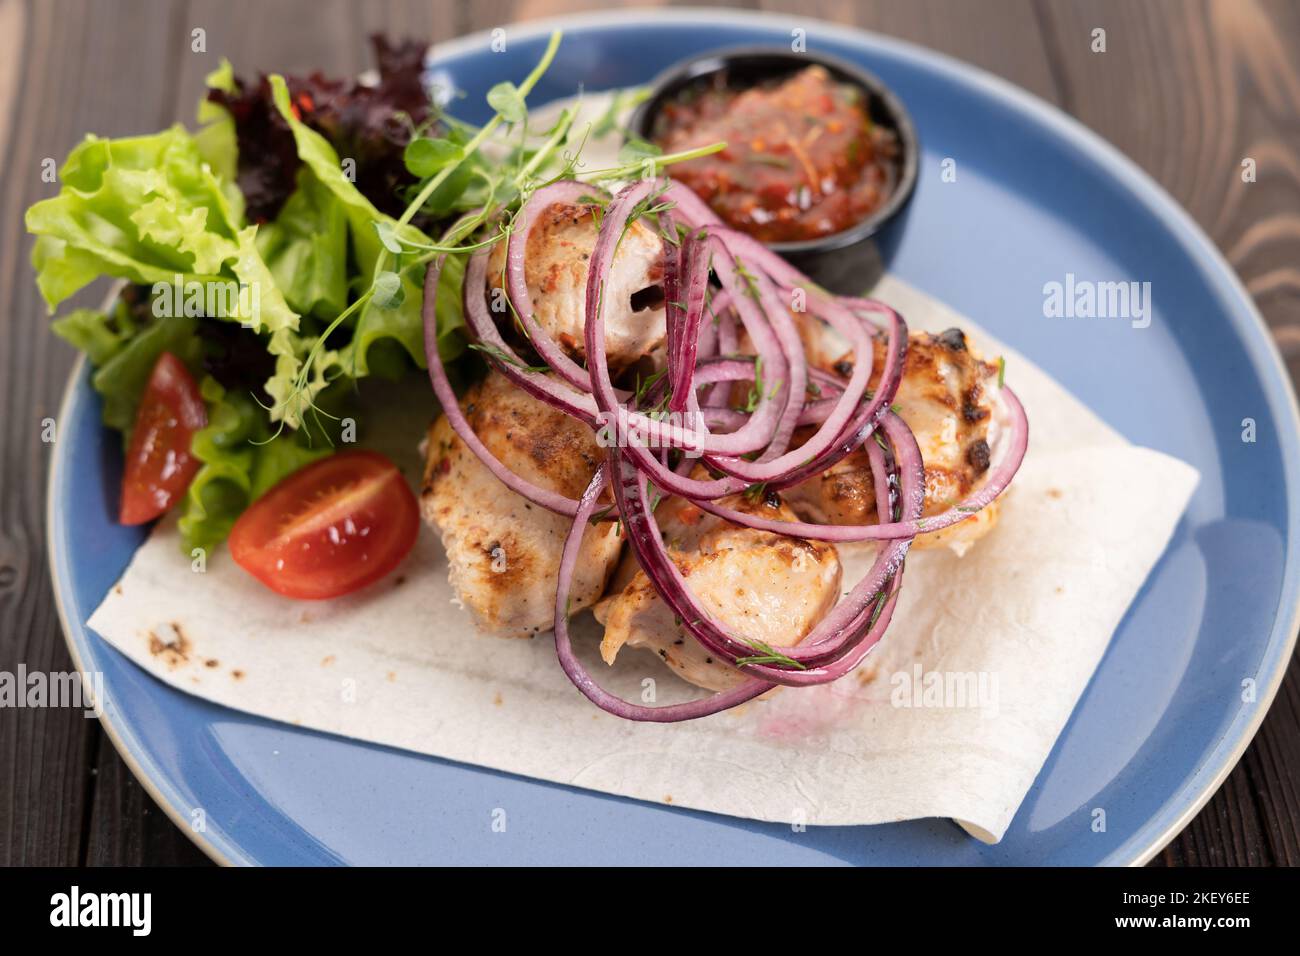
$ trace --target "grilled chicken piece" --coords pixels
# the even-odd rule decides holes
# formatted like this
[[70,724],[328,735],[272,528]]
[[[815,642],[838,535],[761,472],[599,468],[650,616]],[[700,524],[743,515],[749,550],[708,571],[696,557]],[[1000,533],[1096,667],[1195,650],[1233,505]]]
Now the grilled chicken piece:
[[[482,629],[501,636],[529,637],[552,628],[560,555],[572,521],[531,503],[502,484],[458,437],[442,414],[429,429],[421,507],[424,518],[440,532],[448,558],[450,583]],[[513,472],[539,486],[575,499],[582,495],[602,457],[591,429],[519,390],[495,370],[467,392],[462,404],[467,419],[487,448]],[[574,578],[571,607],[575,610],[590,606],[601,596],[621,550],[620,529],[612,521],[587,529]]]
[[[735,636],[771,646],[797,645],[838,601],[842,569],[835,546],[736,526],[706,513],[684,499],[671,498],[659,507],[655,513],[670,553],[694,595]],[[606,628],[601,647],[602,658],[611,666],[622,646],[650,648],[683,679],[710,690],[725,690],[747,679],[741,671],[715,660],[679,623],[629,553],[617,575],[610,596],[596,606],[595,615]],[[722,499],[725,506],[785,521],[796,520],[793,512],[774,492],[762,501],[743,495]],[[764,652],[756,646],[756,657]]]
[[[598,228],[591,205],[555,203],[539,214],[526,243],[525,279],[537,322],[577,362],[584,358],[585,301],[589,259],[596,243]],[[612,263],[606,289],[606,346],[610,367],[616,371],[625,368],[660,345],[665,337],[662,279],[662,238],[642,220],[633,220],[620,242]],[[500,311],[505,300],[496,290],[504,289],[505,243],[497,243],[489,257],[489,276],[494,289],[490,303]]]
[[[963,332],[954,328],[939,334],[912,333],[895,406],[917,439],[925,468],[926,495],[923,516],[944,513],[973,491],[990,465],[990,430],[996,386],[997,367],[980,359],[968,346]],[[839,524],[867,524],[877,522],[873,481],[866,452],[858,449],[822,474],[782,492],[795,511],[814,522]],[[914,548],[949,546],[960,554],[997,523],[997,501],[954,526],[916,537]],[[852,373],[852,354],[833,364],[830,370],[846,377]],[[884,363],[884,343],[876,342],[874,379]]]

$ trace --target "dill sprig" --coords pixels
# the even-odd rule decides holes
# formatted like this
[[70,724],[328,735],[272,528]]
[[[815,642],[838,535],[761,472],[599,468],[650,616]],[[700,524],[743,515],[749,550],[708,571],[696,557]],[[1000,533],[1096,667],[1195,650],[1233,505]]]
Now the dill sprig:
[[760,653],[756,655],[737,658],[736,665],[741,666],[759,664],[771,664],[799,670],[807,670],[806,666],[795,660],[778,652],[769,645],[761,641],[741,638],[744,643]]
[[507,353],[499,347],[490,343],[469,343],[468,348],[491,356],[499,361],[516,367],[524,371],[536,373],[544,373],[550,371],[549,366],[534,366],[528,365]]

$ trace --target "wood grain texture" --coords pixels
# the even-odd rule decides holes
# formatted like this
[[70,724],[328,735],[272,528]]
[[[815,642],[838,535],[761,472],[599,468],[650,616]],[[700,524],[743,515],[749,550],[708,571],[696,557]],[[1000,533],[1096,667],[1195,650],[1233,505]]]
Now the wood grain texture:
[[960,58],[966,62],[999,75],[1045,99],[1055,100],[1052,70],[1048,52],[1038,40],[1038,22],[1034,0],[990,0],[978,3],[954,3],[949,0],[916,0],[905,4],[890,0],[811,0],[805,3],[791,3],[786,0],[760,0],[761,9],[849,24],[868,31],[881,33]]
[[[1294,379],[1300,374],[1300,140],[1300,10],[1295,4],[1229,0],[1190,3],[1170,0],[1134,4],[1110,0],[1086,5],[1053,1],[1040,6],[1045,43],[1057,63],[1059,104],[1131,157],[1170,192],[1209,234],[1241,277],[1279,341]],[[1227,783],[1181,837],[1159,857],[1166,864],[1220,865],[1296,864],[1300,799],[1300,724],[1296,711],[1297,666],[1293,663],[1286,682],[1255,741]],[[1106,29],[1106,52],[1093,52],[1090,39],[1095,28]],[[1243,160],[1255,160],[1256,181],[1243,182]]]
[[[172,118],[158,71],[167,54],[171,18],[146,15],[149,3],[126,3],[119,8],[137,28],[127,35],[115,29],[121,15],[107,5],[52,2],[22,6],[15,12],[5,0],[0,58],[16,71],[18,96],[0,112],[5,124],[0,201],[0,280],[8,326],[0,339],[0,444],[3,448],[0,507],[0,669],[13,672],[21,662],[30,670],[65,671],[72,669],[51,598],[44,534],[45,475],[51,446],[41,443],[41,419],[54,416],[74,354],[50,335],[28,264],[30,242],[21,229],[24,209],[56,188],[40,178],[42,159],[60,159],[89,129],[113,136],[161,126]],[[68,864],[82,859],[94,786],[91,772],[101,733],[97,724],[71,709],[26,709],[0,712],[0,862],[11,864]]]
[[[38,175],[44,157],[60,159],[88,129],[108,136],[142,132],[191,118],[204,76],[225,55],[244,76],[259,70],[321,70],[342,76],[370,66],[366,35],[376,30],[437,41],[468,32],[564,13],[677,3],[567,2],[560,0],[134,0],[0,0],[0,190],[0,289],[9,326],[0,341],[0,669],[64,670],[71,666],[54,612],[43,535],[44,480],[50,449],[40,442],[40,421],[54,414],[73,352],[49,335],[27,261],[31,245],[21,226],[25,206],[55,190]],[[1134,159],[1190,211],[1241,275],[1282,346],[1294,378],[1300,371],[1300,6],[1287,0],[985,0],[715,0],[709,5],[751,7],[851,25],[918,43],[996,73],[1073,114]],[[158,864],[203,862],[203,856],[145,795],[94,722],[66,710],[0,711],[0,864]],[[1246,756],[1204,811],[1156,860],[1165,865],[1300,864],[1300,672],[1294,662],[1277,700]],[[1094,28],[1106,29],[1106,53],[1091,52]],[[205,30],[206,51],[191,49],[191,30]],[[1242,163],[1254,159],[1255,182],[1242,181]]]
[[[1256,0],[1158,0],[1137,4],[1106,0],[1086,5],[1052,1],[1043,5],[1046,39],[1059,56],[1063,107],[1128,154],[1178,200],[1218,244],[1275,330],[1293,377],[1300,373],[1300,133],[1300,5]],[[1092,28],[1107,29],[1107,52],[1092,53],[1089,44]],[[1243,162],[1254,161],[1255,182],[1243,181]]]

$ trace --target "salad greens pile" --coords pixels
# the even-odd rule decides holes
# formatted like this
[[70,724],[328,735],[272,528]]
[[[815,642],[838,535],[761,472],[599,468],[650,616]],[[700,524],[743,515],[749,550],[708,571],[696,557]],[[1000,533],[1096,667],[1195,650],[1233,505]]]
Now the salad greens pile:
[[[177,125],[153,135],[116,139],[89,136],[71,151],[60,171],[60,192],[28,209],[25,226],[37,237],[32,257],[39,288],[51,311],[91,283],[106,276],[129,283],[106,311],[78,308],[55,320],[53,330],[88,356],[106,424],[128,437],[150,372],[163,351],[180,357],[199,381],[209,423],[193,437],[191,451],[202,465],[179,508],[184,547],[209,549],[223,541],[241,511],[281,478],[333,450],[339,419],[360,379],[373,375],[397,378],[425,365],[421,316],[423,268],[434,256],[447,255],[438,290],[439,351],[449,361],[463,351],[461,291],[466,253],[508,237],[512,213],[539,185],[574,176],[585,132],[573,130],[575,109],[565,110],[548,130],[529,130],[526,98],[557,52],[557,32],[533,72],[521,84],[498,83],[486,97],[496,114],[480,129],[453,119],[433,107],[421,83],[422,45],[388,46],[377,39],[381,80],[375,87],[270,74],[255,86],[238,82],[228,61],[211,74],[195,133]],[[583,172],[584,179],[627,179],[721,147],[663,156],[653,146],[632,141],[615,168]],[[203,291],[222,286],[240,291],[217,301]],[[498,152],[486,157],[479,149],[491,142]]]

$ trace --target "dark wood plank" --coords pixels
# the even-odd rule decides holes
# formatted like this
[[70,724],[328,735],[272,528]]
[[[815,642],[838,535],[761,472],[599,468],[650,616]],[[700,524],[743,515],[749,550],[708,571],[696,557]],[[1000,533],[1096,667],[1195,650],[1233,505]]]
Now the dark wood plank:
[[957,58],[1008,79],[1039,96],[1055,102],[1056,94],[1048,52],[1042,47],[1034,0],[986,0],[976,3],[956,3],[944,0],[762,0],[759,5],[765,10],[786,15],[827,20],[902,39]]
[[1293,663],[1259,734],[1243,759],[1243,765],[1254,789],[1274,863],[1286,866],[1300,866],[1300,775],[1300,665]]
[[[647,0],[643,3],[632,0],[608,0],[604,3],[597,0],[477,0],[463,4],[463,17],[460,27],[461,34],[501,27],[509,28],[510,24],[564,15],[613,11],[638,7],[666,6],[664,0]],[[722,0],[713,5],[721,7],[732,5]]]
[[174,89],[176,118],[190,122],[204,89],[203,78],[224,57],[230,60],[240,76],[251,78],[260,72],[311,72],[317,70],[332,76],[353,76],[371,64],[365,54],[364,39],[357,35],[353,4],[345,0],[280,0],[270,3],[257,0],[191,0],[185,6],[185,33],[198,28],[206,30],[206,53],[185,53]]
[[[171,117],[157,65],[167,60],[171,17],[159,15],[157,5],[133,1],[112,6],[53,2],[28,5],[7,2],[0,13],[0,54],[21,93],[1,116],[4,178],[0,181],[0,281],[8,327],[0,342],[0,444],[4,449],[0,476],[0,670],[15,672],[21,663],[30,671],[65,672],[72,667],[53,606],[43,529],[46,470],[50,447],[41,442],[41,419],[54,416],[74,354],[47,332],[44,307],[32,282],[28,259],[31,243],[23,231],[23,209],[57,188],[40,180],[41,163],[47,156],[60,160],[88,129],[113,136],[158,127]],[[70,864],[80,860],[91,793],[90,772],[100,732],[96,723],[69,709],[6,710],[0,720],[0,860],[7,864]]]
[[412,38],[434,43],[463,34],[468,30],[468,4],[451,0],[438,0],[434,2],[410,2],[406,0],[376,0],[368,3],[354,5],[353,10],[356,26],[356,36],[363,40],[373,32],[381,32],[393,38]]
[[176,826],[152,800],[105,737],[100,744],[97,762],[93,770],[94,805],[87,829],[84,863],[90,866],[136,866],[213,865],[198,846],[189,839],[185,830]]
[[[1070,3],[1044,2],[1044,17],[1064,75],[1069,77],[1066,107],[1097,132],[1111,140],[1156,178],[1195,218],[1225,253],[1278,335],[1294,376],[1300,373],[1300,265],[1300,40],[1300,7],[1288,2],[1184,2],[1172,0],[1135,4],[1107,0],[1084,8]],[[1092,27],[1108,27],[1108,52],[1094,55],[1087,46]],[[1243,183],[1241,163],[1248,158],[1256,161],[1257,181]]]
[[[1206,230],[1241,276],[1282,347],[1294,380],[1300,373],[1300,267],[1300,31],[1300,8],[1288,3],[1159,1],[1136,4],[1111,0],[1085,5],[1043,0],[1040,10],[1049,48],[1052,52],[1063,106],[1134,159],[1170,192]],[[1296,862],[1300,797],[1295,768],[1300,765],[1300,718],[1296,702],[1297,664],[1293,662],[1284,688],[1255,741],[1225,785],[1187,829],[1159,858],[1166,864],[1247,865]],[[1091,51],[1092,29],[1106,29],[1107,52]],[[1242,182],[1242,162],[1249,157],[1257,164],[1256,182]]]

